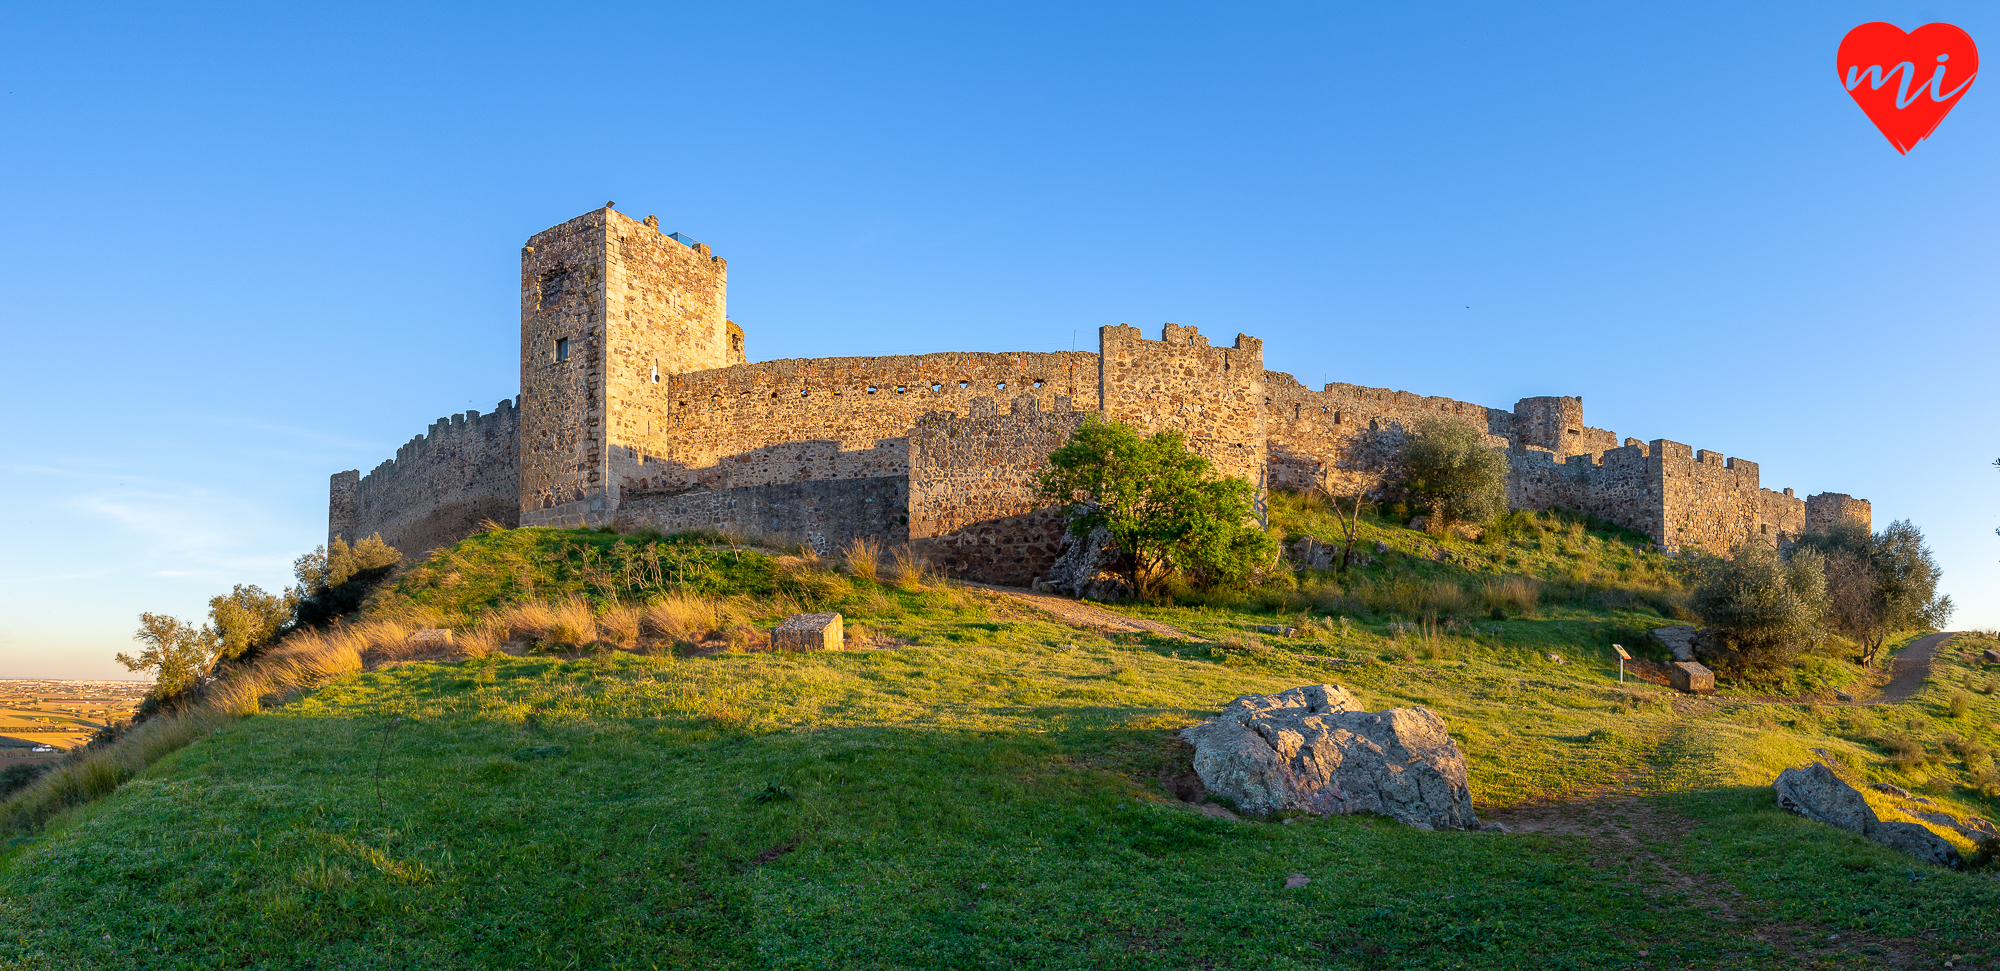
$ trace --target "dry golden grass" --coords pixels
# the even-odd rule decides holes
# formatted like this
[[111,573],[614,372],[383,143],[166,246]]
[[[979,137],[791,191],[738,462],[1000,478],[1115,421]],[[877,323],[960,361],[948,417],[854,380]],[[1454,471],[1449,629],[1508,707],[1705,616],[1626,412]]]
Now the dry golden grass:
[[1489,611],[1497,608],[1511,614],[1525,614],[1533,610],[1539,598],[1540,590],[1537,582],[1527,577],[1517,575],[1485,580],[1480,591],[1480,600],[1483,607]]
[[597,623],[603,638],[621,648],[630,649],[637,644],[643,619],[643,609],[634,607],[617,607],[605,611],[598,616]]
[[931,571],[929,562],[909,543],[895,549],[890,569],[891,582],[899,589],[908,592],[914,592],[923,588],[928,581]]
[[554,609],[548,604],[538,600],[510,605],[499,615],[498,622],[515,639],[539,639],[548,636],[558,623]]
[[643,610],[642,621],[644,629],[660,637],[683,641],[694,640],[722,625],[724,612],[716,601],[681,593],[674,593],[658,599]]
[[585,644],[597,639],[598,630],[595,616],[587,603],[579,599],[569,599],[552,604],[550,608],[555,621],[547,636],[558,642],[572,644]]
[[849,541],[841,552],[844,567],[850,575],[871,580],[876,580],[881,552],[881,541],[876,537],[857,537]]
[[482,625],[470,631],[459,633],[455,639],[459,652],[470,658],[486,657],[502,649],[507,640],[507,632],[504,628],[487,625]]

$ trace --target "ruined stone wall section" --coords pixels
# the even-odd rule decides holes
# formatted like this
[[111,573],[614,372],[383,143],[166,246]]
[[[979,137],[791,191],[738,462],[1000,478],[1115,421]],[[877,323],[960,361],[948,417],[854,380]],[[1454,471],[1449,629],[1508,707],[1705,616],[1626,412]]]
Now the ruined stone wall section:
[[1078,410],[1096,410],[1097,355],[1086,352],[1022,353],[942,353],[929,355],[778,360],[676,375],[622,405],[641,433],[611,453],[616,488],[680,489],[699,485],[720,488],[809,480],[908,475],[908,431],[924,413],[947,410],[970,415],[974,399],[1032,397],[1042,411],[1053,410],[1057,397],[1069,397]]
[[1872,532],[1872,506],[1867,500],[1856,499],[1846,494],[1820,493],[1806,499],[1805,530],[1811,533],[1827,533],[1841,520],[1852,520],[1863,528]]
[[1197,328],[1165,324],[1159,341],[1144,340],[1139,329],[1124,324],[1100,328],[1100,397],[1105,418],[1134,426],[1146,435],[1170,428],[1181,430],[1192,449],[1208,459],[1219,473],[1243,478],[1260,488],[1265,486],[1265,377],[1261,340],[1240,333],[1231,348],[1212,347]]
[[1265,371],[1265,417],[1269,487],[1298,490],[1320,483],[1339,491],[1388,465],[1403,442],[1405,434],[1425,419],[1444,418],[1466,421],[1485,435],[1490,447],[1507,448],[1514,429],[1513,413],[1446,398],[1332,382],[1316,392],[1285,372]]
[[[606,210],[593,211],[533,236],[522,249],[521,296],[521,398],[519,519],[524,525],[580,525],[604,514],[602,492],[606,479],[604,359]],[[566,358],[560,359],[559,347],[566,347]]]
[[486,519],[511,527],[519,524],[519,411],[511,401],[502,401],[490,415],[471,411],[438,421],[363,478],[351,471],[333,476],[328,540],[343,536],[350,544],[376,533],[410,559],[473,534]]
[[888,547],[904,544],[908,534],[902,522],[908,502],[906,477],[897,476],[792,482],[722,489],[699,488],[678,490],[632,489],[623,492],[614,520],[622,528],[652,527],[666,533],[706,530],[789,546],[806,545],[824,555],[834,554],[856,537],[874,537]]
[[1533,448],[1509,450],[1509,507],[1542,511],[1556,507],[1589,513],[1644,533],[1659,542],[1664,528],[1660,505],[1659,460],[1651,448],[1635,443],[1594,454],[1572,455],[1559,462],[1552,450]]
[[356,493],[361,478],[358,469],[335,473],[330,477],[329,524],[326,543],[330,547],[337,537],[353,535],[359,516]]
[[1048,466],[1048,455],[1068,441],[1083,422],[1085,414],[1072,410],[1067,396],[1057,397],[1053,411],[1042,411],[1038,399],[1025,394],[1014,399],[1010,413],[999,414],[991,399],[975,399],[972,414],[936,413],[923,416],[909,434],[910,540],[935,564],[953,576],[1024,587],[1048,573],[1059,553],[1065,521],[1056,509],[1046,508],[1036,498],[1036,480]]

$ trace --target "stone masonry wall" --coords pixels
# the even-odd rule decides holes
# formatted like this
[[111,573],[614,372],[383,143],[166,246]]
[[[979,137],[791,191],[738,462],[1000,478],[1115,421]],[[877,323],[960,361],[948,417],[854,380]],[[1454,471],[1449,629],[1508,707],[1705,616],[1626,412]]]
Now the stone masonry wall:
[[1086,352],[1048,353],[950,353],[909,356],[777,360],[677,375],[623,405],[641,433],[612,451],[612,468],[617,488],[679,489],[702,485],[719,488],[810,480],[908,475],[909,429],[926,413],[945,409],[969,415],[975,398],[1033,397],[1048,411],[1059,396],[1069,397],[1082,409],[1095,410],[1097,355]]
[[1557,507],[1593,514],[1646,534],[1659,544],[1663,534],[1660,476],[1660,464],[1655,455],[1659,442],[1652,449],[1637,442],[1595,454],[1573,455],[1559,462],[1551,450],[1530,448],[1509,450],[1509,507],[1539,511]]
[[1505,449],[1513,430],[1513,413],[1445,398],[1338,383],[1326,384],[1323,391],[1313,391],[1287,373],[1266,371],[1264,423],[1267,432],[1270,487],[1297,490],[1321,483],[1337,490],[1348,488],[1358,478],[1388,465],[1407,432],[1424,419],[1443,417],[1466,421],[1488,436],[1488,445]]
[[365,478],[350,470],[329,481],[329,537],[377,533],[412,555],[463,536],[486,518],[527,525],[571,525],[637,517],[665,529],[718,528],[789,534],[830,551],[850,536],[913,537],[959,572],[1025,583],[1052,549],[1053,522],[1025,497],[1031,475],[1085,414],[1095,412],[1148,433],[1174,427],[1221,472],[1267,488],[1343,487],[1387,465],[1411,428],[1431,417],[1467,421],[1509,455],[1509,500],[1518,507],[1579,509],[1645,532],[1661,545],[1727,551],[1746,539],[1777,544],[1843,520],[1871,523],[1869,503],[1833,492],[1806,499],[1761,488],[1757,464],[1660,439],[1645,445],[1583,424],[1582,398],[1524,397],[1510,410],[1343,383],[1310,390],[1288,374],[1264,371],[1262,341],[1240,333],[1231,347],[1212,347],[1196,328],[1165,324],[1157,342],[1124,324],[1100,329],[1100,352],[930,355],[745,361],[743,330],[727,319],[727,264],[699,243],[661,233],[657,218],[636,221],[606,206],[534,235],[522,249],[520,404],[442,422]]
[[[521,292],[521,407],[519,519],[525,525],[580,524],[590,517],[605,479],[603,353],[605,290],[605,210],[598,209],[533,236],[522,249]],[[559,360],[559,341],[567,341],[567,357]]]
[[1105,418],[1131,425],[1148,435],[1169,428],[1181,430],[1192,449],[1208,459],[1219,473],[1243,478],[1261,490],[1265,487],[1265,376],[1260,339],[1239,334],[1231,348],[1212,347],[1196,328],[1167,323],[1158,342],[1144,339],[1139,329],[1124,324],[1100,328],[1100,400]]
[[363,478],[352,471],[333,476],[328,542],[341,535],[350,543],[377,533],[410,560],[470,535],[488,519],[510,527],[519,524],[519,412],[511,401],[501,401],[490,415],[471,411],[440,420]]
[[822,554],[834,553],[855,537],[876,537],[886,546],[899,546],[908,539],[903,521],[908,503],[908,480],[901,476],[791,482],[718,489],[631,489],[624,491],[614,520],[623,527],[649,526],[669,533],[700,529],[772,540],[788,546],[804,543]]
[[1661,464],[1664,535],[1659,541],[1670,548],[1693,547],[1726,554],[1747,540],[1777,546],[1799,537],[1805,528],[1805,504],[1788,490],[1781,494],[1760,488],[1758,464],[1665,440],[1653,444]]
[[1845,494],[1821,493],[1808,497],[1806,501],[1806,531],[1812,533],[1825,533],[1830,531],[1836,523],[1842,520],[1853,520],[1864,529],[1872,531],[1872,508],[1868,500],[1859,500]]
[[1026,587],[1037,577],[1046,576],[1059,553],[1065,522],[1056,509],[1044,508],[1035,498],[1035,480],[1048,466],[1048,455],[1067,441],[1083,423],[1085,413],[1072,410],[1067,396],[1057,396],[1053,411],[1042,411],[1036,397],[1024,393],[1013,400],[1011,413],[999,414],[991,398],[975,398],[971,414],[933,413],[920,419],[909,435],[910,542],[951,576]]

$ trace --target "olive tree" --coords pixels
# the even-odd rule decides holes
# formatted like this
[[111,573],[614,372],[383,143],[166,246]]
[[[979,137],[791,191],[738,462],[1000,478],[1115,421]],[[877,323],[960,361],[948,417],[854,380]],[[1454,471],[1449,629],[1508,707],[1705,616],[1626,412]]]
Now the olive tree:
[[287,594],[294,599],[294,626],[302,628],[326,627],[336,618],[359,608],[366,595],[402,558],[402,554],[375,534],[349,546],[342,537],[336,537],[333,543],[297,558],[293,567],[299,585]]
[[1507,510],[1506,485],[1508,463],[1503,451],[1484,445],[1482,434],[1467,422],[1445,419],[1430,419],[1420,423],[1399,451],[1404,489],[1428,509],[1428,528],[1438,532],[1457,522],[1486,523]]
[[1787,559],[1776,550],[1759,542],[1745,542],[1730,559],[1708,562],[1693,598],[1693,609],[1708,628],[1698,646],[1703,660],[1725,670],[1741,674],[1787,667],[1803,648],[1824,638],[1823,618],[1827,608],[1826,558],[1816,550],[1802,547]]
[[1040,500],[1065,509],[1071,533],[1082,536],[1102,526],[1122,554],[1120,571],[1138,596],[1156,596],[1160,583],[1175,575],[1208,587],[1240,583],[1273,561],[1276,546],[1253,519],[1255,490],[1241,478],[1215,475],[1208,460],[1188,449],[1179,431],[1167,430],[1144,437],[1131,427],[1091,415],[1066,443],[1052,452],[1037,485]]
[[228,660],[249,656],[271,644],[291,621],[301,595],[297,588],[289,588],[282,594],[269,594],[256,585],[237,584],[230,594],[214,597],[209,601],[211,623],[220,640],[218,658]]
[[211,627],[199,626],[166,614],[142,613],[140,629],[133,636],[145,647],[136,655],[119,653],[114,658],[132,672],[154,672],[155,682],[146,699],[148,710],[196,686],[213,664],[222,640]]
[[1859,663],[1872,665],[1888,635],[1904,630],[1939,629],[1947,623],[1955,607],[1949,597],[1936,593],[1941,572],[1920,530],[1907,520],[1899,520],[1872,536],[1857,523],[1843,522],[1826,533],[1803,537],[1800,546],[1818,551],[1826,557],[1828,597],[1827,624],[1833,630],[1855,641],[1861,648]]

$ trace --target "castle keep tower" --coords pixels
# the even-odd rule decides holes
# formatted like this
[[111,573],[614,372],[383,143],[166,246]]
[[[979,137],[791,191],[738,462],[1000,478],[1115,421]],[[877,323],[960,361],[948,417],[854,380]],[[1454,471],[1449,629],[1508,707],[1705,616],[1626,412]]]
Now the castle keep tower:
[[521,525],[574,525],[603,522],[616,507],[619,489],[610,472],[610,445],[649,434],[641,415],[620,405],[649,395],[671,375],[723,367],[742,359],[741,339],[726,320],[726,264],[705,245],[660,231],[655,216],[636,221],[606,206],[533,236],[523,248],[521,283]]

